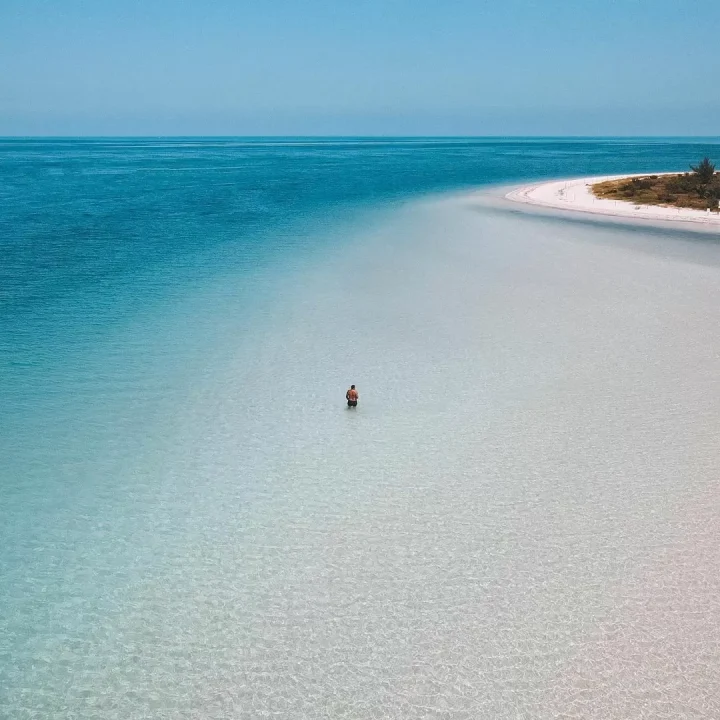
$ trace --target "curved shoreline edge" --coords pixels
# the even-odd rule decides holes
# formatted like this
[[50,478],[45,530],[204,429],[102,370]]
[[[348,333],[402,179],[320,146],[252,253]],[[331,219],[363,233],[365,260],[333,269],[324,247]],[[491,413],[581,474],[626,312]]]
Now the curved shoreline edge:
[[[720,232],[720,213],[712,213],[689,208],[677,208],[649,205],[639,205],[629,202],[596,198],[589,187],[593,184],[609,180],[646,176],[651,173],[638,173],[552,181],[521,186],[512,190],[505,195],[506,200],[550,208],[625,218],[677,223],[678,222],[698,224],[714,231]],[[652,173],[656,174],[676,174],[674,173]]]

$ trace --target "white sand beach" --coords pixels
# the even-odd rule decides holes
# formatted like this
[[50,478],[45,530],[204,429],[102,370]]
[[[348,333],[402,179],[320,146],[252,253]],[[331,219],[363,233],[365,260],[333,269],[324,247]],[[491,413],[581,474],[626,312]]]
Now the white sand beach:
[[629,202],[596,198],[590,189],[592,185],[603,181],[648,175],[644,173],[640,175],[622,175],[591,177],[532,184],[517,188],[506,194],[505,198],[512,201],[553,208],[626,218],[701,224],[711,229],[720,231],[720,214],[685,208],[639,205]]

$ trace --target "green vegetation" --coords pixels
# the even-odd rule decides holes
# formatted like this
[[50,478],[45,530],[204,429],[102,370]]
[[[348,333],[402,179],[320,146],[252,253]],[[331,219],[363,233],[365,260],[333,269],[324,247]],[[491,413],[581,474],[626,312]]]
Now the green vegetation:
[[715,173],[715,166],[708,157],[705,157],[698,166],[690,166],[692,170],[699,182],[706,184],[712,180]]
[[706,157],[696,166],[691,166],[692,172],[674,175],[653,175],[602,182],[592,186],[592,190],[597,198],[620,200],[637,204],[700,209],[701,210],[711,209],[717,212],[720,199],[720,173],[716,172],[714,164]]

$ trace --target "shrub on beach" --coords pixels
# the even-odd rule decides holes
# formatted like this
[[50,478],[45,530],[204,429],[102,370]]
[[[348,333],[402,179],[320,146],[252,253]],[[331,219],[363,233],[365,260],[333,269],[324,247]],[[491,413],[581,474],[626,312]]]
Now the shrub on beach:
[[694,172],[700,182],[706,184],[712,180],[715,174],[715,166],[707,156],[696,166],[690,166],[692,171]]
[[593,192],[597,197],[632,202],[636,204],[658,205],[717,210],[720,199],[720,173],[716,172],[715,165],[706,157],[696,165],[690,165],[691,171],[672,175],[652,175],[643,177],[627,178],[599,183],[593,186]]

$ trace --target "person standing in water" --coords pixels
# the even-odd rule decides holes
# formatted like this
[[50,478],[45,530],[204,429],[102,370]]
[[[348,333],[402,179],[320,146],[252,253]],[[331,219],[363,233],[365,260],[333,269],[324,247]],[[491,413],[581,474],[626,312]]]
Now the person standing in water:
[[348,405],[348,407],[356,407],[358,402],[359,394],[355,387],[354,383],[346,393],[346,397]]

